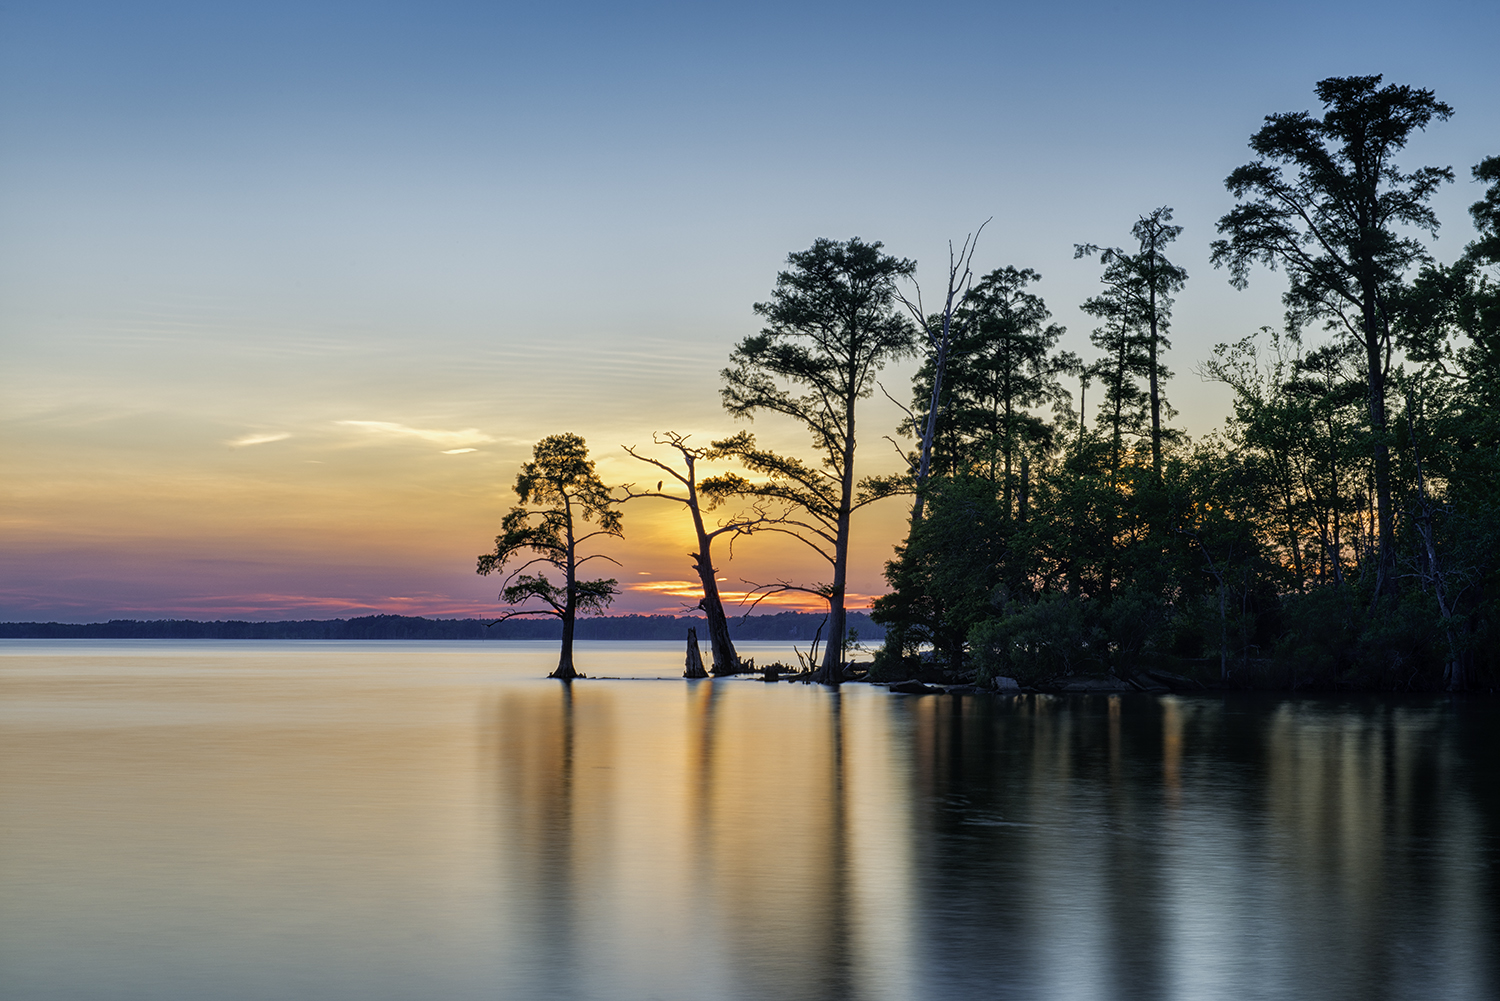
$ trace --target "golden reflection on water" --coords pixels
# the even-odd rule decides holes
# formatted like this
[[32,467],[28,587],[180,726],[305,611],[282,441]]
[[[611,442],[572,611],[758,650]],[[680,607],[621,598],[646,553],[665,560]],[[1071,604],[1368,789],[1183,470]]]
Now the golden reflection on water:
[[[904,772],[881,699],[867,690],[851,697],[809,688],[704,680],[671,695],[656,687],[560,686],[505,692],[496,703],[497,838],[501,856],[514,863],[505,876],[509,906],[525,918],[527,941],[517,952],[558,975],[558,989],[605,997],[620,979],[653,996],[668,996],[687,977],[709,996],[790,997],[912,997],[906,799],[893,793],[891,778]],[[668,726],[661,713],[675,704],[681,715]]]
[[[92,647],[0,647],[0,994],[23,1001],[51,998],[587,999],[1308,998],[1462,998],[1496,996],[1497,807],[1476,778],[1493,766],[1495,712],[1468,716],[1445,701],[1116,696],[899,696],[858,684],[839,691],[745,680],[544,682],[552,651],[504,644],[222,644]],[[678,673],[676,647],[591,650],[590,673]]]
[[1183,707],[1180,699],[1174,696],[1163,696],[1160,700],[1162,716],[1162,779],[1168,805],[1178,807],[1181,801],[1181,773],[1183,749]]

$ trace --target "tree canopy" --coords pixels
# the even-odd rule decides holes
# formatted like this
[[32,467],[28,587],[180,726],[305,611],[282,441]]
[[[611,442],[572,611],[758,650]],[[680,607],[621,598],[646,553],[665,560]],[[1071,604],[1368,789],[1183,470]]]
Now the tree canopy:
[[[545,437],[535,445],[532,460],[523,465],[514,487],[519,503],[506,514],[492,552],[478,556],[477,573],[486,576],[520,562],[505,578],[499,600],[512,607],[495,621],[526,615],[552,615],[562,620],[562,643],[558,667],[552,676],[568,681],[578,675],[572,662],[574,627],[577,614],[603,613],[618,592],[617,579],[581,579],[577,571],[595,558],[615,562],[610,556],[597,553],[580,556],[580,546],[600,537],[620,537],[623,533],[619,501],[597,476],[584,439],[568,432]],[[549,566],[562,573],[562,581],[556,584],[543,572],[526,572],[537,566]]]

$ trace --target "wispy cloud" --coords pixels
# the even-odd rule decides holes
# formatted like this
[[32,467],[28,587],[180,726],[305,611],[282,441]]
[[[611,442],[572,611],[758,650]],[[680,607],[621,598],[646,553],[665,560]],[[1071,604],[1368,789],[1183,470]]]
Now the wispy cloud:
[[269,443],[285,440],[292,436],[290,432],[248,434],[226,442],[230,446],[236,448]]
[[443,450],[443,454],[459,454],[476,452],[477,449],[470,447],[466,447],[462,448],[456,448]]
[[393,422],[348,420],[334,422],[341,426],[353,428],[375,435],[398,438],[414,438],[446,447],[445,451],[451,454],[463,451],[473,451],[472,446],[494,442],[493,437],[475,428],[452,431],[446,430],[415,428]]

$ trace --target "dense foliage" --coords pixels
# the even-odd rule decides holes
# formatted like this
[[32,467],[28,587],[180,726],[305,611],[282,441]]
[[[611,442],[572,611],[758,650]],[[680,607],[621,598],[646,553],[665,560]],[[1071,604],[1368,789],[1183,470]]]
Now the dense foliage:
[[[1166,207],[1142,216],[1132,232],[1139,249],[1102,251],[1103,290],[1083,306],[1100,323],[1090,337],[1100,356],[1089,364],[1054,349],[1060,332],[1029,285],[1036,273],[1011,266],[984,277],[963,304],[969,314],[946,362],[924,505],[886,571],[893,592],[876,601],[875,618],[888,628],[876,673],[1015,678],[1024,683],[1057,676],[1168,670],[1234,684],[1415,689],[1494,687],[1500,669],[1500,156],[1485,160],[1473,173],[1489,189],[1471,211],[1479,236],[1455,265],[1438,266],[1414,234],[1437,231],[1428,196],[1453,173],[1445,168],[1398,169],[1394,159],[1414,132],[1452,113],[1429,92],[1357,77],[1325,80],[1316,88],[1325,113],[1272,115],[1250,143],[1257,157],[1225,182],[1239,202],[1221,221],[1213,258],[1242,287],[1261,263],[1286,273],[1286,326],[1222,345],[1198,370],[1234,394],[1228,426],[1196,442],[1172,428],[1163,389],[1172,299],[1188,279],[1164,254],[1179,231]],[[935,374],[931,362],[918,373],[913,395],[924,412]]]

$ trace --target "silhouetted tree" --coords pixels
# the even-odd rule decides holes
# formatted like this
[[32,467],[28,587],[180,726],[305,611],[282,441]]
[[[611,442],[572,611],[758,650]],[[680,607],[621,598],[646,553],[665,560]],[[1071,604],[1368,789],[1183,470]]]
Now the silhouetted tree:
[[1411,383],[1419,395],[1408,402],[1411,461],[1417,474],[1416,512],[1411,522],[1419,541],[1418,577],[1435,598],[1451,650],[1444,681],[1450,691],[1468,688],[1477,680],[1475,658],[1488,648],[1494,662],[1493,624],[1500,615],[1500,570],[1495,555],[1500,548],[1500,156],[1488,158],[1473,168],[1474,179],[1490,184],[1482,199],[1469,208],[1479,236],[1453,266],[1425,266],[1404,300],[1397,332],[1409,358],[1423,365]]
[[632,457],[656,467],[676,481],[682,488],[682,493],[662,491],[664,481],[658,482],[656,490],[636,491],[631,484],[624,487],[624,499],[657,498],[682,503],[690,514],[697,543],[697,551],[690,554],[704,594],[697,607],[705,613],[716,676],[739,673],[742,668],[730,636],[711,552],[713,542],[720,537],[747,535],[778,520],[762,509],[733,517],[710,530],[705,523],[704,512],[716,508],[726,497],[750,492],[750,484],[737,474],[721,474],[699,482],[697,464],[740,454],[752,442],[746,433],[702,447],[688,445],[686,436],[671,431],[654,436],[654,442],[674,447],[682,458],[683,470],[638,452],[634,447],[623,447]]
[[[504,579],[500,600],[514,607],[538,600],[543,607],[516,608],[501,615],[495,622],[526,615],[548,615],[561,619],[562,635],[559,664],[550,676],[567,681],[577,677],[572,654],[577,612],[602,613],[618,591],[616,579],[581,580],[577,570],[593,558],[618,562],[601,553],[579,557],[579,546],[601,536],[622,537],[622,525],[617,500],[597,475],[583,438],[567,433],[544,437],[534,448],[533,459],[524,465],[513,487],[520,503],[504,517],[494,552],[478,556],[477,573],[484,575],[503,571],[509,563],[525,560]],[[562,585],[556,585],[543,573],[526,573],[530,568],[547,564],[562,573]],[[589,521],[599,526],[588,532]]]
[[1377,593],[1392,587],[1395,550],[1387,397],[1392,360],[1393,311],[1406,271],[1430,258],[1419,240],[1397,234],[1399,224],[1435,234],[1439,220],[1426,202],[1439,185],[1454,177],[1450,168],[1422,167],[1405,174],[1392,161],[1415,131],[1424,129],[1432,119],[1446,120],[1453,111],[1429,91],[1382,83],[1378,76],[1326,78],[1315,86],[1326,113],[1320,120],[1306,111],[1271,115],[1249,142],[1258,159],[1233,171],[1225,185],[1242,202],[1218,221],[1218,231],[1228,237],[1212,243],[1214,266],[1228,266],[1234,286],[1244,288],[1253,263],[1285,268],[1290,283],[1284,297],[1288,329],[1296,331],[1313,320],[1324,320],[1360,345],[1365,355],[1370,438],[1378,522]]
[[1171,225],[1172,209],[1164,206],[1140,217],[1132,229],[1140,250],[1132,255],[1118,248],[1101,249],[1095,245],[1077,245],[1074,256],[1087,256],[1099,252],[1105,269],[1101,279],[1115,294],[1111,299],[1111,306],[1118,304],[1127,308],[1128,325],[1139,329],[1145,352],[1145,372],[1148,383],[1152,464],[1156,481],[1160,485],[1163,469],[1163,439],[1161,383],[1172,374],[1161,364],[1160,354],[1171,346],[1165,336],[1170,324],[1173,294],[1181,289],[1187,280],[1187,271],[1166,259],[1165,249],[1180,233],[1183,227]]
[[844,243],[819,238],[810,249],[788,255],[788,269],[779,273],[771,299],[753,308],[767,323],[759,334],[744,339],[732,353],[722,393],[724,406],[736,416],[752,418],[763,410],[792,418],[808,428],[822,463],[817,467],[747,445],[736,454],[749,468],[770,478],[756,492],[788,503],[806,513],[805,520],[787,523],[801,529],[798,537],[829,563],[833,580],[817,587],[800,587],[783,581],[771,590],[804,590],[827,599],[830,611],[828,644],[815,680],[835,685],[841,681],[846,631],[845,602],[851,512],[899,488],[895,479],[855,478],[856,404],[873,391],[875,373],[889,360],[912,352],[914,336],[911,324],[893,311],[897,280],[913,275],[916,264],[881,253],[881,244],[853,238]]

